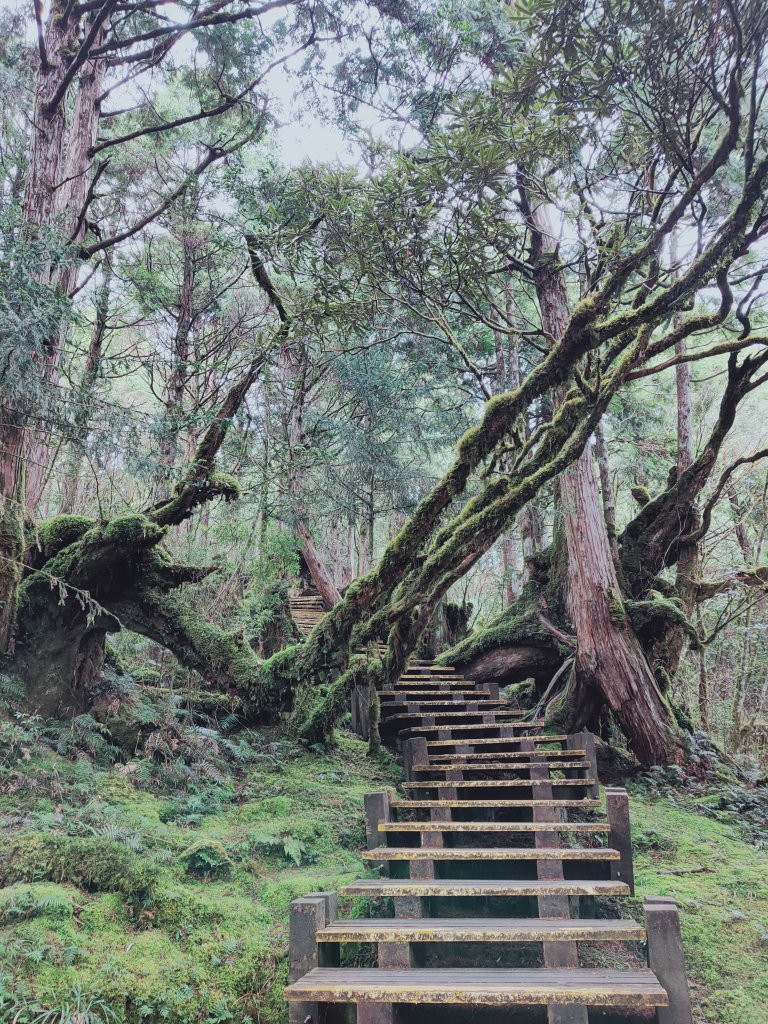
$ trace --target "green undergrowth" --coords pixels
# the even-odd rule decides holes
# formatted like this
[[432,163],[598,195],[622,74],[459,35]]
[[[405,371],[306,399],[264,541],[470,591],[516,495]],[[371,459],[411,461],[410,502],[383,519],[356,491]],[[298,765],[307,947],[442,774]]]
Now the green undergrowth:
[[696,799],[671,791],[665,796],[633,795],[631,801],[636,860],[637,896],[672,896],[679,902],[686,957],[698,1024],[764,1024],[768,1016],[768,853],[762,844],[751,842],[737,815],[721,814],[722,820],[712,820],[706,797]]
[[235,771],[176,787],[138,779],[129,764],[111,768],[66,758],[39,746],[23,749],[14,765],[0,764],[0,1023],[26,1024],[77,1020],[79,1024],[212,1024],[255,1021],[266,1024],[287,1018],[281,991],[287,976],[287,927],[290,900],[311,891],[336,889],[363,873],[363,794],[398,782],[399,770],[384,753],[378,761],[368,760],[364,743],[341,733],[337,747],[317,755],[269,736],[252,737],[253,758]]

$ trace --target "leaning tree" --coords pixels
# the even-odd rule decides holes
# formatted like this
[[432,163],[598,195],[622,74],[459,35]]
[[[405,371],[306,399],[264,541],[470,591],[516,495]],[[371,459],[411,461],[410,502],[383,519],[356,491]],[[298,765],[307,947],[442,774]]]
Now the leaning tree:
[[[49,685],[29,679],[61,704],[62,685],[72,686],[106,631],[126,625],[164,643],[189,665],[239,692],[255,717],[292,705],[292,727],[307,741],[327,736],[356,684],[395,679],[446,591],[471,568],[541,490],[558,480],[563,524],[562,535],[539,565],[537,606],[527,614],[535,630],[566,644],[575,634],[576,666],[562,712],[572,724],[593,718],[597,704],[608,704],[643,762],[663,762],[673,755],[678,731],[662,682],[675,666],[686,629],[685,611],[664,588],[667,571],[708,525],[692,513],[742,401],[763,382],[768,351],[752,305],[761,276],[760,243],[766,225],[764,76],[766,13],[759,4],[741,3],[715,12],[685,1],[670,9],[636,3],[578,11],[528,14],[517,49],[496,66],[490,89],[472,92],[413,152],[393,156],[371,177],[308,174],[307,217],[282,248],[259,226],[248,240],[254,276],[274,311],[274,332],[262,344],[292,360],[308,331],[330,329],[364,335],[382,309],[397,308],[415,337],[438,337],[459,352],[465,330],[525,336],[534,352],[517,386],[492,398],[457,446],[454,464],[421,501],[374,569],[351,585],[307,641],[261,662],[244,637],[203,624],[172,598],[175,589],[198,579],[201,571],[174,564],[162,547],[163,535],[213,497],[236,498],[236,486],[216,466],[221,440],[266,354],[258,351],[244,376],[231,389],[172,495],[109,522],[53,520],[40,535],[39,557],[20,588],[18,670],[44,635],[61,637],[63,647],[50,653]],[[613,398],[632,377],[664,363],[725,356],[730,360],[719,416],[704,451],[644,508],[620,541],[621,564],[614,563],[586,446]],[[381,659],[354,653],[376,636],[388,639]],[[81,597],[60,603],[55,581]],[[674,236],[681,255],[671,267],[666,254]],[[537,322],[521,324],[522,307],[537,309]],[[555,595],[548,617],[540,595]]]

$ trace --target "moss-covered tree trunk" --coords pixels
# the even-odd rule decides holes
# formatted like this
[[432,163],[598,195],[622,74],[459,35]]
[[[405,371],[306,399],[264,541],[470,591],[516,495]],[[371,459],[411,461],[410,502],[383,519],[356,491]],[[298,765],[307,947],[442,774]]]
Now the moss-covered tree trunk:
[[[623,610],[623,599],[604,519],[591,450],[587,448],[581,457],[561,478],[561,494],[568,556],[567,595],[568,612],[577,640],[574,668],[576,688],[567,690],[565,700],[574,700],[574,706],[565,710],[565,719],[574,727],[581,725],[591,712],[594,704],[606,703],[617,719],[638,759],[645,764],[665,764],[675,744],[676,726],[673,716],[660,691],[644,651]],[[600,700],[590,693],[591,688],[597,688]]]

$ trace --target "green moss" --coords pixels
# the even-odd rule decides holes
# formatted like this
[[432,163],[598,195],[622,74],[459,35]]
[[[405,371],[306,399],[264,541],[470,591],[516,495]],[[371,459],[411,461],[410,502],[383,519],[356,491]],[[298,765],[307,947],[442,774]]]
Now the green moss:
[[768,946],[764,938],[768,931],[768,854],[741,840],[734,828],[677,807],[666,800],[631,799],[634,831],[638,838],[636,872],[638,896],[672,896],[679,902],[687,965],[698,1018],[722,1024],[763,1024],[768,997]]
[[646,487],[640,485],[636,485],[630,488],[630,493],[637,503],[642,507],[648,504],[651,499],[650,493]]
[[34,883],[32,884],[16,884],[0,890],[0,926],[13,924],[33,918],[60,919],[69,919],[73,916],[74,902],[74,892],[62,886],[49,883]]
[[[120,844],[98,839],[99,863],[96,871],[92,840],[25,830],[0,852],[0,873],[4,874],[7,852],[17,874],[29,876],[0,891],[0,906],[27,901],[34,909],[45,892],[53,898],[47,907],[0,924],[0,977],[27,1001],[48,1008],[78,988],[85,1001],[104,999],[120,1024],[198,1024],[202,1021],[257,1019],[263,1024],[283,1024],[287,1016],[282,990],[287,974],[289,900],[312,891],[333,890],[367,872],[359,854],[363,846],[363,794],[396,783],[402,774],[386,753],[374,761],[367,758],[364,743],[340,731],[335,748],[318,757],[269,733],[254,737],[254,745],[264,752],[225,787],[196,785],[196,792],[164,796],[137,788],[117,772],[94,768],[88,797],[92,804],[141,840],[145,849],[137,853]],[[83,795],[72,763],[48,752],[40,765],[46,779],[56,780],[56,805],[76,821]],[[54,805],[41,785],[0,802],[0,829],[7,833],[21,812],[28,821],[51,814]],[[187,873],[178,854],[191,848],[193,841],[225,852],[231,863],[227,879]],[[154,880],[150,899],[137,902],[127,896],[122,876],[142,864]],[[188,799],[206,804],[189,822],[180,809]],[[73,806],[68,805],[67,787],[72,785]],[[8,894],[32,892],[34,898]]]
[[88,517],[77,515],[61,515],[42,521],[37,524],[35,533],[43,558],[48,559],[79,539],[94,526],[94,520]]
[[225,878],[231,875],[232,863],[222,843],[216,840],[206,839],[201,839],[191,845],[179,855],[179,861],[187,873],[203,878]]
[[84,838],[32,832],[22,832],[7,839],[0,851],[0,883],[6,885],[20,882],[51,881],[61,882],[66,881],[88,890],[105,891],[118,891],[135,904],[150,901],[160,873],[156,866],[119,843],[106,838]]
[[162,539],[166,532],[165,528],[159,526],[146,516],[138,513],[127,513],[113,517],[100,530],[100,538],[106,543],[121,548],[134,548],[151,547]]
[[241,490],[238,480],[233,475],[217,472],[210,475],[208,481],[208,485],[211,490],[221,495],[228,501],[235,500],[240,496]]
[[524,646],[553,648],[557,643],[555,637],[541,622],[536,608],[523,606],[518,602],[500,614],[485,627],[474,632],[454,647],[437,658],[436,664],[463,666],[484,654],[500,647]]

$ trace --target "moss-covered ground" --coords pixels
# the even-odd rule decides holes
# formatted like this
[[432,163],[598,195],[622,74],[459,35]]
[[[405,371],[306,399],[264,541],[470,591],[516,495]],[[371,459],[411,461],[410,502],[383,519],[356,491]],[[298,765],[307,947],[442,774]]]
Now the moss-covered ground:
[[718,821],[704,815],[691,799],[673,794],[671,798],[636,796],[632,798],[633,835],[635,840],[637,897],[660,895],[674,897],[680,903],[683,938],[696,1013],[700,1024],[765,1024],[768,1019],[768,854],[765,847],[745,840],[737,819]]
[[291,899],[310,891],[335,889],[363,873],[363,794],[399,781],[399,770],[385,755],[372,763],[361,742],[342,734],[337,749],[317,755],[282,743],[265,743],[255,761],[237,772],[237,779],[206,780],[182,795],[143,789],[124,767],[107,770],[34,750],[6,776],[0,818],[4,838],[0,858],[0,1022],[77,1020],[84,1024],[96,1018],[132,1024],[259,1021],[266,1024],[287,1019],[281,991],[286,979],[288,910]]
[[[385,754],[371,762],[362,743],[342,732],[337,749],[309,753],[267,734],[251,738],[252,756],[228,774],[201,761],[189,784],[163,783],[164,770],[142,779],[141,762],[109,768],[17,742],[15,762],[1,765],[0,830],[0,1024],[88,1024],[110,1021],[116,1024],[219,1024],[223,1022],[277,1024],[288,1018],[281,992],[286,979],[289,900],[310,891],[336,889],[365,870],[360,854],[364,841],[362,806],[364,792],[398,783],[401,771]],[[670,895],[678,899],[698,1024],[766,1024],[768,1002],[768,855],[755,833],[746,834],[738,814],[676,789],[653,793],[639,787],[632,800],[637,867],[638,915],[644,895]]]

